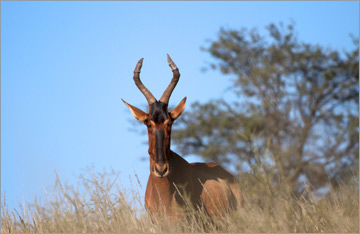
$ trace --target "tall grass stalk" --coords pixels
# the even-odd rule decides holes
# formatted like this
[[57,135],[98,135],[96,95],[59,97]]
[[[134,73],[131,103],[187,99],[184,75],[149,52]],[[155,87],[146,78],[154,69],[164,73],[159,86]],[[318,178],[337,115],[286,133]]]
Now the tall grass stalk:
[[[57,232],[80,233],[84,232],[88,233],[95,232],[99,233],[126,232],[226,232],[325,232],[329,233],[338,232],[359,232],[359,190],[358,181],[349,185],[342,185],[335,189],[331,188],[328,194],[320,199],[315,196],[310,192],[304,197],[294,197],[285,190],[277,190],[266,185],[246,183],[242,183],[243,199],[243,207],[228,214],[223,219],[210,219],[202,212],[188,209],[188,218],[172,224],[164,216],[150,217],[146,212],[143,206],[143,197],[133,187],[132,191],[127,191],[119,186],[117,180],[119,173],[96,173],[90,170],[88,173],[79,177],[79,185],[73,186],[63,184],[58,176],[52,191],[48,193],[44,200],[35,198],[33,202],[18,205],[21,210],[10,210],[3,195],[1,205],[1,232],[44,232],[48,233]],[[160,220],[160,223],[152,223],[153,219]]]

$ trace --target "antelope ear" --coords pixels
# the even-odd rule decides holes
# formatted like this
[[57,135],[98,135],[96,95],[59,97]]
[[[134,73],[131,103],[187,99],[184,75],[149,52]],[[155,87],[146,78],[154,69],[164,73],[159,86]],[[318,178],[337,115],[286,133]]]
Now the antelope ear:
[[177,106],[175,109],[170,112],[170,114],[171,118],[175,120],[176,119],[182,114],[185,108],[186,98],[186,96]]
[[148,114],[137,108],[127,103],[122,99],[121,99],[130,110],[133,115],[135,118],[136,119],[142,122],[144,122],[147,118]]

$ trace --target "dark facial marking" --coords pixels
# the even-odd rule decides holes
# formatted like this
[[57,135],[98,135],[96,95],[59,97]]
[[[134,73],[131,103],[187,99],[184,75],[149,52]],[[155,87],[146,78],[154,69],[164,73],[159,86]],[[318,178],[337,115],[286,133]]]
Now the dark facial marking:
[[155,132],[155,140],[156,154],[156,158],[158,163],[165,163],[165,158],[164,141],[164,130],[162,129],[157,129]]
[[167,104],[159,101],[156,101],[150,105],[151,107],[151,117],[150,115],[151,120],[158,124],[159,124],[163,123],[167,118],[168,120],[167,111]]

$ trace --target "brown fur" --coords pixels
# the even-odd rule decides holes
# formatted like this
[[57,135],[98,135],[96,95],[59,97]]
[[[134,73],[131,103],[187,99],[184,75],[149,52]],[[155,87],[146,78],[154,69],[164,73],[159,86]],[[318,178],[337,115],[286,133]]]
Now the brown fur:
[[169,55],[167,55],[169,65],[172,70],[174,75],[170,84],[158,102],[154,97],[142,83],[139,75],[143,60],[144,59],[140,59],[136,66],[134,73],[134,79],[135,83],[146,98],[149,104],[149,113],[146,113],[139,109],[123,101],[130,110],[136,119],[144,123],[148,127],[150,166],[150,172],[145,197],[145,207],[151,213],[163,213],[171,217],[175,218],[183,216],[183,210],[178,208],[184,207],[187,200],[193,208],[204,208],[205,212],[210,216],[221,216],[224,212],[237,207],[238,202],[241,203],[241,198],[239,186],[236,183],[235,177],[220,166],[214,163],[189,163],[170,149],[171,133],[171,128],[173,123],[183,112],[185,108],[186,97],[180,102],[174,110],[168,113],[168,102],[171,94],[179,79],[180,74],[175,64],[171,59]]
[[[169,162],[171,170],[170,174],[166,177],[160,178],[151,173],[148,180],[145,198],[145,208],[151,213],[166,213],[166,215],[174,217],[182,215],[178,208],[184,206],[184,197],[188,195],[192,206],[196,208],[203,206],[206,212],[211,216],[221,216],[224,212],[237,207],[237,201],[241,203],[241,197],[239,191],[233,191],[230,186],[231,184],[234,188],[236,182],[235,177],[218,165],[214,163],[189,163],[177,154],[171,151]],[[152,168],[154,161],[150,158],[150,168]]]

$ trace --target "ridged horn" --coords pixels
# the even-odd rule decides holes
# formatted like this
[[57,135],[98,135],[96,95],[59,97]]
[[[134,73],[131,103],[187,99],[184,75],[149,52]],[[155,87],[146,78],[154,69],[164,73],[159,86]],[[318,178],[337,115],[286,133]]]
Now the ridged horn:
[[180,75],[179,71],[177,67],[168,54],[167,55],[167,60],[171,69],[172,69],[173,75],[173,77],[170,83],[164,92],[160,99],[160,101],[165,103],[168,104],[169,99],[176,85],[179,80]]
[[140,73],[143,61],[143,58],[141,58],[138,62],[136,66],[134,71],[134,75],[133,80],[134,78],[135,83],[138,88],[143,94],[147,100],[147,101],[149,105],[155,102],[156,100],[154,96],[152,94],[143,84],[140,79]]

